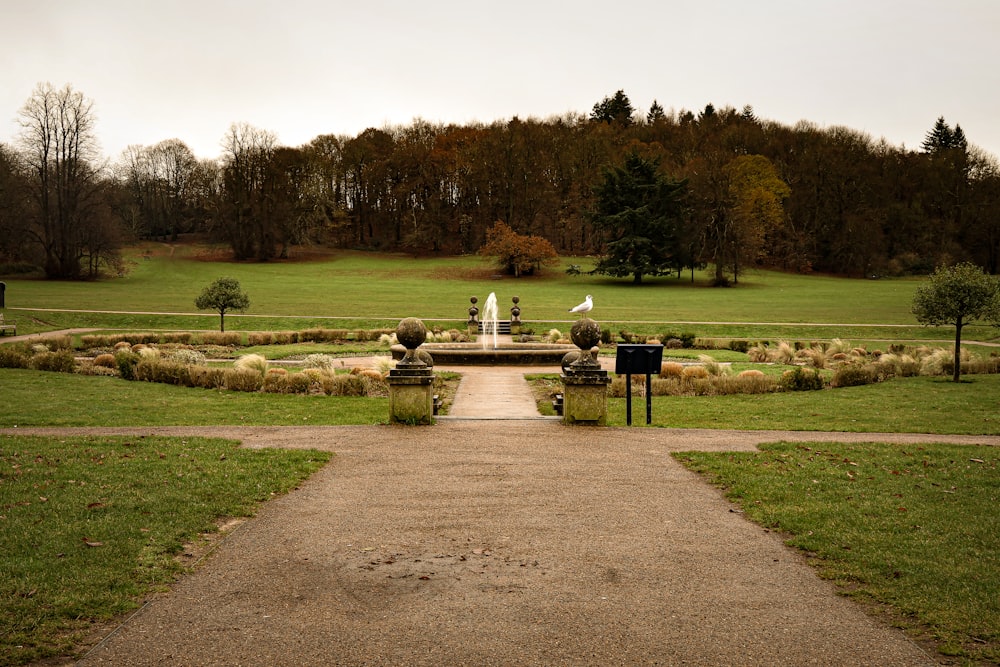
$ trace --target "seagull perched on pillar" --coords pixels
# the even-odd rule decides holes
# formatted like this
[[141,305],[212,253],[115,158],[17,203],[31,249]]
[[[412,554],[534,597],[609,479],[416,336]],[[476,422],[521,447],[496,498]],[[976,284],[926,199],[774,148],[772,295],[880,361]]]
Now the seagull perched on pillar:
[[584,302],[580,304],[569,310],[569,312],[573,313],[584,314],[592,310],[593,306],[593,301],[592,296],[588,294],[586,297]]

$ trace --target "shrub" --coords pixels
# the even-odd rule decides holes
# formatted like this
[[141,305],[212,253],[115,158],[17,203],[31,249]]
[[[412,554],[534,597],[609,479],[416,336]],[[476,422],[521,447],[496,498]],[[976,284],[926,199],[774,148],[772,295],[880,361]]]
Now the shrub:
[[775,391],[777,384],[773,378],[759,371],[746,371],[736,376],[728,375],[713,376],[711,380],[715,393],[722,395],[737,394],[758,394],[771,393]]
[[108,368],[118,368],[114,354],[106,353],[105,354],[101,354],[94,358],[93,363],[94,366]]
[[[952,374],[954,369],[954,360],[953,349],[938,348],[927,352],[921,360],[921,374],[928,375],[939,375]],[[967,361],[968,356],[964,348],[961,361]]]
[[330,355],[324,354],[310,354],[305,357],[303,364],[305,368],[312,368],[326,370],[332,370],[335,363],[335,358]]
[[769,358],[776,363],[791,364],[795,361],[795,348],[786,341],[779,341],[775,349],[769,351]]
[[748,357],[750,361],[759,363],[766,362],[769,360],[768,350],[766,346],[759,344],[752,347],[747,350]]
[[113,348],[116,352],[120,350],[130,350],[132,346],[130,342],[124,341],[119,341],[114,344]]
[[602,328],[601,333],[600,342],[603,344],[608,345],[613,342],[613,336],[609,328]]
[[683,375],[684,368],[683,364],[676,362],[662,362],[659,374],[661,378],[673,378],[680,379]]
[[271,393],[290,393],[288,389],[288,372],[280,373],[274,372],[282,369],[270,369],[263,379],[262,388],[264,392]]
[[117,375],[116,369],[95,365],[92,360],[83,360],[77,364],[75,371],[78,374],[88,376],[108,376],[113,377]]
[[81,335],[81,347],[84,349],[99,347],[111,347],[111,342],[110,337],[105,335]]
[[887,369],[882,373],[906,377],[916,376],[920,374],[921,363],[908,354],[901,354],[889,353],[880,355],[874,365],[877,368]]
[[721,364],[712,357],[708,355],[701,354],[697,357],[711,377],[712,376],[717,376],[725,374],[725,370]]
[[13,345],[0,345],[0,368],[16,368],[25,369],[29,367],[29,355],[23,348]]
[[790,391],[811,391],[823,389],[824,383],[822,378],[819,373],[814,370],[797,367],[795,369],[786,371],[782,375],[778,384],[783,390]]
[[232,368],[230,369],[224,369],[224,385],[227,390],[235,391],[254,392],[258,391],[262,388],[264,375],[258,371],[251,369]]
[[854,364],[846,364],[837,369],[831,381],[831,386],[837,388],[865,385],[874,383],[878,381],[879,376],[872,367]]
[[44,352],[33,355],[29,360],[29,368],[42,371],[61,372],[72,373],[75,368],[75,359],[73,353],[69,350],[58,350],[60,351]]
[[694,345],[696,338],[696,334],[687,332],[683,333],[668,332],[661,335],[659,339],[663,341],[676,340],[680,342],[680,347],[687,349],[694,347]]
[[162,338],[163,342],[167,343],[190,344],[193,337],[192,333],[188,332],[169,332],[163,334]]
[[242,335],[237,332],[204,332],[201,337],[203,343],[209,345],[232,346],[240,345],[242,341]]
[[728,347],[730,350],[742,353],[746,353],[750,346],[748,341],[744,340],[729,340]]
[[274,332],[273,336],[274,338],[274,344],[283,345],[294,344],[299,342],[299,336],[297,332],[293,331],[283,331],[281,332]]
[[171,351],[168,355],[169,360],[175,362],[193,366],[206,364],[206,359],[204,354],[196,350],[183,348]]
[[692,365],[684,367],[682,374],[684,379],[686,380],[707,379],[710,375],[708,370],[704,366],[698,365]]
[[124,379],[129,380],[135,380],[135,368],[140,359],[139,355],[133,352],[129,349],[120,349],[115,354],[115,359],[120,376]]
[[248,345],[253,346],[270,345],[274,343],[274,337],[272,333],[268,332],[252,332],[247,334],[247,339]]
[[353,374],[339,374],[332,377],[329,383],[329,391],[327,391],[327,383],[324,383],[324,389],[329,395],[344,396],[364,396],[366,389],[365,384],[361,376]]
[[807,361],[812,366],[817,369],[822,369],[826,367],[827,361],[827,354],[821,347],[811,347],[801,350],[798,354],[799,357]]
[[217,367],[199,366],[193,366],[188,369],[190,381],[190,386],[209,389],[220,389],[226,387],[225,374],[227,369]]
[[251,370],[257,373],[262,377],[267,373],[268,365],[266,358],[261,355],[255,354],[249,354],[238,357],[234,363],[234,368],[238,370]]
[[185,386],[191,386],[189,368],[185,364],[153,358],[142,358],[135,367],[135,379],[142,381],[176,385]]

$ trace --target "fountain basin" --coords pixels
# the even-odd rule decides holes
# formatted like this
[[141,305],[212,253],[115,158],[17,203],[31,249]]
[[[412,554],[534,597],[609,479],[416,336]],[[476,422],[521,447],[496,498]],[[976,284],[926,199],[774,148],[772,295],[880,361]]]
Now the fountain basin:
[[[428,343],[420,346],[420,350],[428,352],[433,358],[435,366],[487,365],[513,365],[560,366],[564,355],[577,349],[575,345],[563,344],[531,343],[520,343],[500,345],[495,348],[483,349],[480,343]],[[392,345],[391,352],[394,360],[401,360],[406,351],[403,345]]]

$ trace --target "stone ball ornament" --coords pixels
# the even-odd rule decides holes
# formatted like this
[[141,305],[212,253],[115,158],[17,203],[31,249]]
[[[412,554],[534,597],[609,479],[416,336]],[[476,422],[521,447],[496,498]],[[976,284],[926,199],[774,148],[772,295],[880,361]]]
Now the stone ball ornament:
[[398,365],[409,366],[422,366],[427,365],[420,358],[416,351],[418,347],[425,342],[427,335],[427,330],[421,319],[411,317],[401,320],[397,326],[396,335],[398,342],[406,348],[406,354]]
[[570,331],[571,339],[576,346],[583,350],[589,350],[593,347],[599,344],[601,336],[601,327],[597,322],[589,318],[582,318],[574,323]]
[[574,323],[570,331],[571,340],[581,351],[580,358],[571,365],[576,368],[593,368],[601,366],[596,358],[601,337],[601,327],[597,322],[589,318],[582,318]]

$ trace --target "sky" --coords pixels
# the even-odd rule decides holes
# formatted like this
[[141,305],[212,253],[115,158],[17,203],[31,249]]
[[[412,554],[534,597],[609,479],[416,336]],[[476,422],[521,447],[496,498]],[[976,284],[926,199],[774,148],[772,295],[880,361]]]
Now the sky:
[[355,136],[368,128],[408,125],[418,118],[429,122],[465,124],[590,113],[595,103],[621,89],[643,114],[655,99],[668,111],[752,106],[758,118],[791,125],[804,120],[823,128],[843,125],[896,145],[916,150],[938,117],[961,126],[970,143],[1000,157],[1000,2],[993,0],[639,0],[625,1],[507,0],[503,2],[471,0],[168,0],[0,0],[0,63],[0,142],[14,143],[19,133],[18,113],[39,83],[68,84],[92,101],[102,155],[114,161],[128,145],[150,146],[167,139],[181,139],[200,158],[219,158],[226,130],[239,121],[275,133],[282,145],[299,146],[322,134]]

